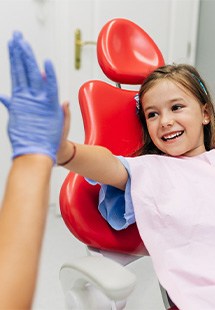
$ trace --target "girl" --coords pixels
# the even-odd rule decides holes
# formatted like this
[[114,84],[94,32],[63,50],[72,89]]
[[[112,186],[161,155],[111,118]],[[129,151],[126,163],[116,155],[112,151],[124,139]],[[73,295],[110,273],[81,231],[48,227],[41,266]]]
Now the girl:
[[[102,147],[77,144],[72,143],[66,140],[69,125],[69,113],[67,108],[66,115],[65,132],[58,155],[58,163],[73,171],[102,184],[99,209],[111,226],[116,229],[123,229],[136,221],[141,237],[152,259],[159,280],[179,309],[188,310],[210,310],[215,309],[215,270],[214,266],[215,256],[214,240],[215,236],[215,215],[214,190],[215,168],[214,133],[215,115],[213,105],[208,90],[195,68],[188,65],[167,65],[156,70],[145,80],[139,91],[138,111],[144,130],[144,146],[139,152],[140,156],[129,158],[115,156],[108,150]],[[124,206],[117,205],[117,199],[110,199],[114,196],[120,195],[124,197]]]

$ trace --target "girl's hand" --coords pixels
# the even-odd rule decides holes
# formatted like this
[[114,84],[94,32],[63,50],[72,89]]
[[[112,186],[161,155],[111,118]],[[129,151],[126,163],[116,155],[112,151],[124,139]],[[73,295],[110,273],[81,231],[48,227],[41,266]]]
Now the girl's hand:
[[65,102],[64,102],[62,106],[64,115],[64,123],[62,137],[59,149],[57,155],[57,163],[61,163],[66,161],[67,159],[71,157],[73,150],[73,149],[70,142],[67,140],[70,127],[71,115],[69,107],[69,102],[67,101]]

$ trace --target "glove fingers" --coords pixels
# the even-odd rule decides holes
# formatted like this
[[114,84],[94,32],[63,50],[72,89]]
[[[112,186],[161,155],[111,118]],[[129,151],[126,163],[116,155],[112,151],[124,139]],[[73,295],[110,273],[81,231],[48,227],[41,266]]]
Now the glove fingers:
[[19,31],[14,31],[13,34],[13,39],[15,40],[19,40],[23,38],[23,36],[21,32]]
[[13,38],[9,43],[8,47],[9,51],[10,66],[12,82],[12,89],[14,92],[17,88],[21,88],[23,89],[27,87],[27,83],[25,71],[22,61],[20,52],[17,46],[16,42]]
[[29,86],[33,92],[37,93],[41,88],[43,84],[43,80],[35,57],[30,45],[25,41],[23,40],[19,40],[21,41],[18,41],[20,51],[22,54],[22,59],[26,72],[29,85]]
[[2,95],[0,95],[0,102],[2,102],[4,106],[5,106],[8,110],[10,105],[11,99],[9,97]]
[[11,78],[12,82],[12,89],[13,89],[17,88],[19,84],[18,79],[18,77],[16,73],[16,68],[14,55],[14,51],[13,42],[11,41],[9,41],[8,46],[9,55],[10,63]]
[[46,76],[46,81],[47,97],[51,99],[48,101],[54,102],[52,103],[58,105],[58,91],[57,80],[55,72],[53,65],[51,61],[47,60],[48,61],[45,61],[44,65]]

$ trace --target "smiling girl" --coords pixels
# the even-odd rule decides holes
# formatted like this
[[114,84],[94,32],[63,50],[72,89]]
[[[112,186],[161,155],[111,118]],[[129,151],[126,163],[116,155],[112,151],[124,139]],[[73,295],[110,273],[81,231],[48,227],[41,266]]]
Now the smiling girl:
[[204,83],[199,74],[193,66],[183,65],[168,65],[155,70],[147,79],[141,87],[139,94],[139,100],[142,104],[139,103],[139,113],[142,125],[143,125],[145,138],[144,139],[145,143],[142,150],[142,154],[154,153],[155,154],[166,154],[174,156],[184,155],[189,156],[197,155],[214,147],[214,110],[212,100]]
[[161,284],[167,291],[170,297],[179,309],[188,310],[210,310],[215,309],[215,223],[214,181],[215,177],[215,144],[214,131],[215,117],[213,105],[208,91],[204,82],[193,66],[185,65],[167,65],[156,70],[146,79],[140,89],[138,99],[138,114],[144,130],[144,144],[137,157],[129,157],[115,156],[105,147],[75,144],[66,140],[69,125],[69,110],[66,111],[65,133],[58,155],[58,163],[69,169],[101,184],[99,208],[102,215],[114,229],[120,230],[125,228],[136,221],[140,235],[152,259],[156,273]]

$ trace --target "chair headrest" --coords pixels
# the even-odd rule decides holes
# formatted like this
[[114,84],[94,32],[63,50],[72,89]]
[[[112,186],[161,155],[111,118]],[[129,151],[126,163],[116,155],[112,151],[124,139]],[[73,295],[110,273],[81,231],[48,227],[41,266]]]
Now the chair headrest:
[[99,34],[97,44],[97,56],[99,64],[102,70],[107,77],[116,83],[136,85],[141,84],[150,73],[158,67],[164,65],[164,60],[161,52],[153,40],[143,29],[133,22],[129,20],[121,18],[116,18],[105,24]]

